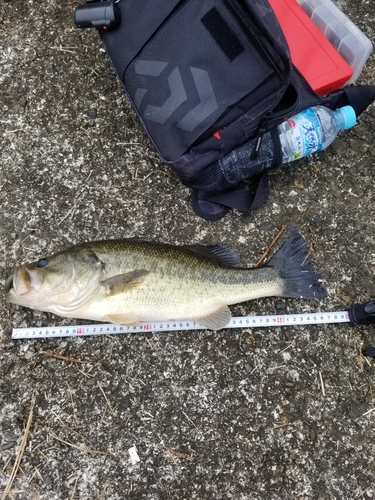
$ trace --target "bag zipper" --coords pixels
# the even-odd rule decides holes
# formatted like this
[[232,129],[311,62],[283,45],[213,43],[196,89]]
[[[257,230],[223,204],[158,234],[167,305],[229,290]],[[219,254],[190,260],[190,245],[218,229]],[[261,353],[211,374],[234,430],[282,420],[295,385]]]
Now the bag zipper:
[[[259,124],[256,137],[257,139],[256,145],[251,155],[251,160],[256,160],[258,156],[264,134],[270,130],[269,124],[271,120],[274,122],[279,124],[279,120],[280,120],[280,123],[289,117],[293,116],[299,108],[300,104],[300,96],[297,92],[297,98],[293,105],[286,109],[277,112],[270,110],[265,113],[262,117]],[[270,128],[271,130],[278,127],[276,125]],[[283,118],[281,121],[280,119]]]
[[250,157],[250,160],[253,161],[257,159],[262,142],[264,134],[266,133],[268,129],[267,126],[269,121],[273,115],[273,111],[267,111],[262,117],[260,121],[257,133],[256,139],[257,139],[255,147]]

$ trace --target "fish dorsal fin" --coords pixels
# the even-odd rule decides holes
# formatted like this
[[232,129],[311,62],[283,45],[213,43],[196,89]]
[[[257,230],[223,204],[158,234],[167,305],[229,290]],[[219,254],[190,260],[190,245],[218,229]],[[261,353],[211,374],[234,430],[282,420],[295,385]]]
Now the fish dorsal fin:
[[227,305],[221,307],[217,310],[210,314],[204,317],[196,318],[194,320],[203,326],[209,329],[214,330],[218,330],[224,328],[230,322],[232,315]]
[[145,270],[135,270],[130,272],[117,275],[109,278],[101,283],[107,290],[107,295],[111,296],[129,291],[139,286],[143,282],[145,277],[149,272]]
[[210,245],[206,246],[200,245],[186,245],[182,247],[197,254],[213,260],[219,264],[227,266],[233,266],[239,264],[240,258],[239,254],[228,245],[226,244],[218,244],[216,245]]
[[128,239],[131,241],[142,242],[151,243],[155,243],[155,238],[143,237],[133,237]]
[[139,323],[137,314],[133,312],[129,312],[127,313],[109,314],[105,316],[105,320],[115,324],[130,325],[137,326]]

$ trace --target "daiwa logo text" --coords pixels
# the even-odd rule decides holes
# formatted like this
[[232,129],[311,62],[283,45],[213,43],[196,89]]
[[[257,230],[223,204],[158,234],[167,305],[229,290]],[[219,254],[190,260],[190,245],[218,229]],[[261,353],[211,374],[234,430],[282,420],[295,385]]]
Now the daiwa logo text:
[[[189,67],[195,87],[193,91],[195,95],[190,97],[190,101],[195,98],[195,102],[193,108],[175,125],[180,129],[191,132],[207,118],[218,109],[218,105],[208,72],[199,68]],[[170,72],[167,78],[169,90],[169,95],[163,104],[159,106],[149,103],[146,106],[142,114],[142,119],[161,124],[165,124],[173,114],[184,102],[189,101],[189,96],[183,81],[179,68],[176,66]],[[161,61],[139,60],[135,66],[135,73],[139,75],[159,78],[164,69],[168,66],[168,62]],[[134,97],[134,103],[137,108],[140,109],[141,104],[149,89],[140,87],[136,89]],[[200,102],[196,104],[196,94],[198,95]]]

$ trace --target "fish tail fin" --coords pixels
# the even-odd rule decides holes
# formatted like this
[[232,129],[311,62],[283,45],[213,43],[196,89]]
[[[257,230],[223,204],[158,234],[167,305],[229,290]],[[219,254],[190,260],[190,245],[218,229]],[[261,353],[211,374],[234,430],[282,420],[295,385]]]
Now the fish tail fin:
[[323,297],[327,295],[326,289],[319,279],[319,275],[314,270],[311,255],[303,237],[297,234],[290,237],[271,259],[268,264],[278,270],[283,281],[283,291],[280,296],[292,298],[299,298],[310,299]]

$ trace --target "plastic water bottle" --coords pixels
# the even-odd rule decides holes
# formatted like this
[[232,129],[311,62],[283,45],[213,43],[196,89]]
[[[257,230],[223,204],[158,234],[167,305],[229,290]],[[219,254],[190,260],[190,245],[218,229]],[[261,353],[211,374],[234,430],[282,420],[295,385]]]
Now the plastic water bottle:
[[356,115],[352,106],[345,106],[334,111],[324,106],[316,106],[307,109],[295,115],[281,124],[278,128],[279,135],[282,151],[282,163],[290,162],[326,148],[331,144],[336,137],[339,131],[350,128],[356,124]]

